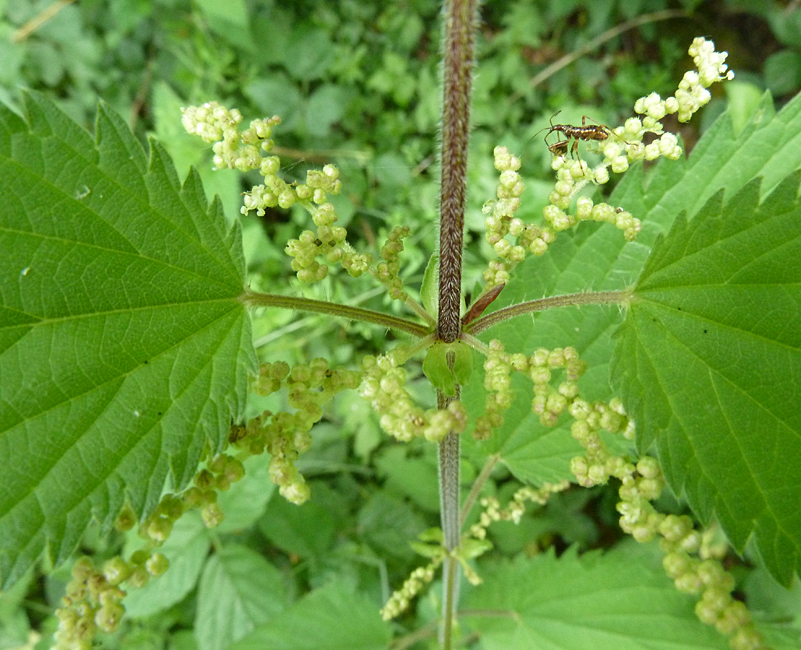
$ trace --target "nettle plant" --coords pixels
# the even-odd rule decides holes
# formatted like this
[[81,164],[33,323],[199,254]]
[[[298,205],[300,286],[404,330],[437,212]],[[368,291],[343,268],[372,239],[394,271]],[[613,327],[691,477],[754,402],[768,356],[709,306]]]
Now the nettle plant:
[[[351,247],[329,199],[344,183],[333,164],[309,173],[303,185],[282,180],[279,158],[270,154],[280,119],[255,120],[243,131],[239,112],[214,103],[184,110],[183,125],[214,146],[215,166],[258,171],[265,180],[245,195],[243,213],[301,205],[315,225],[285,245],[300,282],[319,282],[338,264],[352,276],[370,274],[411,311],[411,319],[312,299],[258,293],[248,290],[238,225],[228,229],[217,200],[209,206],[194,171],[181,185],[164,150],[152,141],[149,159],[119,117],[100,105],[94,140],[44,98],[28,94],[25,121],[5,107],[0,113],[4,202],[0,232],[3,254],[0,428],[5,476],[0,497],[0,570],[5,588],[20,580],[43,555],[55,566],[69,559],[93,519],[103,531],[138,529],[141,546],[98,567],[85,557],[75,562],[58,615],[55,648],[90,648],[97,633],[116,631],[125,611],[126,594],[163,574],[170,564],[160,549],[194,509],[208,528],[224,523],[223,493],[266,451],[269,479],[296,505],[314,497],[295,462],[310,448],[326,403],[343,390],[358,390],[380,417],[380,426],[402,443],[419,437],[438,445],[442,526],[423,533],[413,547],[428,560],[380,607],[341,585],[319,588],[292,605],[269,594],[281,581],[260,564],[265,590],[251,601],[267,613],[233,647],[386,647],[394,633],[391,623],[442,568],[439,643],[446,648],[473,637],[484,647],[699,647],[764,648],[769,643],[798,644],[775,627],[755,623],[723,562],[729,544],[740,554],[751,539],[750,556],[787,587],[801,565],[801,418],[796,401],[801,370],[801,265],[801,208],[797,202],[801,100],[794,100],[775,116],[768,96],[738,134],[726,114],[709,129],[688,161],[660,120],[670,113],[687,122],[710,98],[709,86],[733,76],[710,41],[696,38],[689,51],[695,63],[668,100],[652,94],[638,100],[622,127],[559,125],[551,150],[556,181],[539,224],[515,216],[524,200],[520,156],[497,146],[498,196],[485,204],[486,240],[494,252],[470,308],[462,311],[463,224],[475,7],[455,1],[446,6],[440,241],[416,301],[399,278],[408,226],[392,230],[378,260]],[[509,560],[490,559],[487,530],[495,521],[518,521],[526,509],[575,483],[588,487],[618,481],[620,528],[642,544],[579,555],[574,549]],[[414,339],[347,369],[317,358],[302,364],[258,362],[251,341],[251,313],[261,307],[321,313],[404,332]],[[407,361],[424,354],[423,370],[437,391],[437,408],[420,408],[407,389]],[[263,396],[286,390],[289,408],[243,419],[248,388]],[[480,495],[499,464],[525,485],[508,498]],[[652,505],[666,487],[685,498],[701,525],[687,515],[663,514]],[[459,468],[462,455],[484,466],[461,506]],[[598,202],[585,191],[608,182],[612,174],[625,174],[607,201]],[[593,167],[573,152],[575,141],[601,155]],[[240,548],[227,557],[244,567],[251,558]],[[642,162],[667,158],[646,173]]]

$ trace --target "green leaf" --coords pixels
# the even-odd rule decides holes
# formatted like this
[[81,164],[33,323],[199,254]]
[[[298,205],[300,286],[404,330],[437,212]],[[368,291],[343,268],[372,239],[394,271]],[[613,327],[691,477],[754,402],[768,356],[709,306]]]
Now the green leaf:
[[488,540],[481,540],[466,538],[461,541],[459,549],[459,553],[457,557],[464,559],[473,559],[478,557],[493,548],[493,544]]
[[[176,522],[168,539],[158,550],[169,559],[169,570],[157,579],[150,580],[143,589],[129,589],[124,602],[127,616],[134,618],[146,617],[169,608],[184,599],[197,583],[211,543],[211,539],[197,512],[188,512]],[[141,547],[142,540],[134,533],[130,533],[133,550]]]
[[231,544],[210,558],[205,567],[199,588],[195,631],[199,650],[221,650],[251,632],[256,626],[269,620],[286,607],[287,603],[282,574],[262,556],[245,546]]
[[444,534],[442,531],[442,529],[437,527],[428,529],[422,532],[418,535],[418,539],[424,542],[435,542],[441,546],[444,542]]
[[[455,396],[456,384],[467,384],[472,372],[473,353],[471,348],[459,340],[454,343],[446,344],[438,341],[428,348],[423,365],[423,371],[434,386],[448,396]],[[453,369],[449,364],[448,357],[449,353],[453,355]]]
[[441,544],[435,545],[412,541],[408,544],[417,554],[427,558],[442,558],[447,554],[444,548]]
[[196,0],[199,7],[204,14],[210,28],[235,47],[249,50],[253,49],[253,41],[249,30],[247,5],[243,0]]
[[423,448],[422,454],[408,445],[394,445],[384,447],[377,453],[373,462],[387,490],[406,497],[422,508],[434,513],[439,513],[440,503],[438,485],[438,460],[433,446]]
[[334,583],[314,591],[267,623],[260,626],[233,646],[231,650],[309,650],[385,650],[392,636],[389,625],[381,620],[379,613],[379,603],[368,601],[361,596],[353,594],[345,585]]
[[[504,425],[487,441],[475,441],[471,435],[462,436],[462,445],[465,454],[482,464],[485,457],[498,453],[501,461],[518,479],[537,485],[547,482],[575,479],[569,468],[571,458],[583,454],[583,448],[570,434],[569,424],[551,428],[543,426],[531,408],[532,392],[531,381],[517,373],[512,373],[512,387],[516,397],[510,409],[504,412]],[[475,416],[483,412],[484,398],[481,389],[483,382],[483,369],[474,373],[473,381],[466,386],[461,398]],[[504,342],[508,351],[531,351],[530,344],[523,343],[516,345],[507,338]]]
[[451,349],[454,353],[454,361],[453,372],[456,382],[461,385],[466,385],[472,373],[473,361],[473,354],[471,348],[462,342],[457,342],[451,345]]
[[472,631],[480,632],[483,649],[534,648],[552,650],[574,650],[581,647],[600,650],[699,650],[703,648],[724,650],[728,645],[725,637],[717,633],[713,627],[703,625],[694,614],[694,598],[677,591],[662,569],[652,546],[650,555],[636,560],[632,556],[644,556],[643,550],[629,544],[603,555],[597,551],[578,557],[574,547],[557,559],[552,551],[532,558],[521,556],[510,562],[479,562],[479,572],[485,583],[466,594],[464,606],[472,610],[492,610],[493,616],[463,619]]
[[306,110],[306,128],[310,136],[321,138],[329,136],[332,125],[341,120],[345,112],[347,97],[345,90],[339,86],[331,84],[324,84],[315,90],[309,98]]
[[217,502],[224,514],[224,520],[214,529],[217,534],[232,532],[238,532],[250,527],[262,516],[275,491],[276,486],[270,479],[268,471],[268,463],[263,456],[252,456],[244,461],[245,474],[242,479],[232,484],[229,490],[219,493]]
[[24,646],[29,640],[30,625],[24,605],[34,576],[33,571],[29,571],[10,589],[0,592],[0,648],[15,648]]
[[750,611],[754,613],[758,619],[783,624],[790,624],[796,631],[796,637],[801,629],[801,582],[795,580],[790,590],[781,587],[762,567],[755,567],[746,577],[742,586]]
[[797,197],[801,173],[791,175],[759,204],[759,180],[750,183],[723,207],[720,193],[689,223],[679,218],[669,236],[656,246],[639,281],[615,353],[614,377],[620,384],[625,404],[641,427],[636,441],[643,452],[655,440],[664,475],[675,492],[683,494],[705,523],[715,516],[739,553],[753,532],[759,553],[772,574],[786,586],[801,563],[801,443],[801,412],[798,408],[798,381],[801,371],[801,273],[801,207]]
[[198,645],[194,636],[193,631],[184,629],[170,635],[168,650],[198,650]]
[[423,372],[436,389],[442,391],[446,396],[451,396],[455,395],[455,379],[454,374],[448,364],[447,357],[450,346],[441,342],[437,342],[428,348],[423,364]]
[[192,172],[182,187],[165,152],[153,142],[149,159],[121,119],[102,105],[98,109],[96,140],[39,95],[26,97],[27,123],[5,108],[0,108],[0,175],[4,180],[3,210],[0,214],[0,274],[8,280],[0,285],[0,462],[7,472],[0,493],[0,575],[6,584],[20,576],[47,547],[55,563],[69,557],[92,518],[107,531],[127,498],[140,516],[156,505],[167,479],[180,488],[191,479],[204,445],[221,448],[231,424],[243,411],[247,370],[255,364],[248,316],[237,297],[242,293],[244,266],[238,229],[228,230],[217,202],[209,208],[197,176]]
[[284,74],[280,72],[275,72],[256,79],[245,86],[243,92],[254,104],[257,109],[265,115],[272,115],[277,114],[282,116],[282,128],[289,131],[296,125],[302,114],[302,97],[300,92],[290,79]]
[[439,274],[439,254],[432,254],[427,263],[421,287],[421,299],[426,312],[434,318],[436,318],[438,313],[438,296]]
[[293,77],[300,80],[306,81],[322,77],[334,61],[334,43],[330,40],[330,35],[321,29],[305,26],[295,28],[284,52],[284,65]]
[[733,132],[738,133],[743,130],[748,121],[760,107],[763,102],[764,89],[756,84],[744,81],[736,80],[725,83],[725,88],[727,104],[726,111],[730,115]]
[[291,503],[282,498],[277,498],[270,501],[266,511],[258,523],[260,530],[275,545],[286,552],[305,558],[322,556],[329,548],[338,528],[337,508],[325,503],[335,497],[330,487],[320,482],[315,482],[310,485],[314,498],[300,506]]
[[410,558],[414,555],[409,545],[409,540],[418,536],[421,531],[428,528],[427,522],[405,501],[389,494],[385,491],[377,491],[358,513],[358,523],[359,531],[366,542],[379,553],[399,558]]
[[776,95],[781,95],[796,91],[801,85],[801,56],[795,50],[784,49],[770,55],[765,61],[764,65],[765,75],[765,82],[770,91]]

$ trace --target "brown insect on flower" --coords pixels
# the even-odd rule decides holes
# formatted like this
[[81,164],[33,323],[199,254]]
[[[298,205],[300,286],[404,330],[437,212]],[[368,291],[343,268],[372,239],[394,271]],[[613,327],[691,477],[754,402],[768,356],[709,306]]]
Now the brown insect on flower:
[[[607,125],[598,123],[586,125],[587,116],[582,116],[582,126],[576,126],[565,124],[553,124],[553,119],[562,111],[558,111],[549,120],[550,126],[540,130],[534,137],[544,130],[549,129],[544,139],[549,150],[554,155],[565,156],[569,147],[570,154],[574,156],[581,162],[578,150],[578,141],[603,141],[614,135]],[[567,138],[563,140],[559,140],[552,144],[548,143],[548,137],[555,132],[562,134]]]

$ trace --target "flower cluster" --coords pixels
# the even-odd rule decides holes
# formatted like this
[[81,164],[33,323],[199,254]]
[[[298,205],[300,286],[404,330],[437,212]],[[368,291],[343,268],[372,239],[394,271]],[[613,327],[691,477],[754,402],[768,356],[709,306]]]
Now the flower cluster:
[[484,509],[481,514],[478,522],[471,527],[469,533],[473,538],[481,540],[485,539],[487,529],[491,523],[498,521],[511,521],[518,525],[529,501],[544,507],[552,494],[566,490],[571,484],[567,481],[561,481],[555,484],[545,483],[539,490],[530,486],[525,486],[517,490],[510,500],[506,507],[502,509],[498,500],[494,497],[483,498],[480,503]]
[[[510,374],[512,370],[527,374],[533,383],[532,411],[538,415],[541,423],[546,426],[554,426],[560,415],[577,400],[579,390],[577,382],[586,370],[586,363],[581,360],[576,349],[571,347],[553,349],[539,348],[530,357],[520,353],[506,354],[500,341],[492,340],[488,348],[485,364],[485,388],[487,392],[484,415],[478,417],[474,436],[478,439],[486,439],[494,428],[499,427],[503,421],[503,411],[510,407],[514,396],[511,386]],[[554,371],[564,370],[564,378],[556,388],[552,383]]]
[[[686,72],[674,96],[664,100],[656,93],[652,93],[635,101],[634,110],[643,118],[632,117],[622,126],[610,131],[610,136],[600,148],[605,159],[598,168],[609,166],[618,174],[627,170],[630,162],[642,159],[650,161],[663,156],[671,160],[677,160],[683,153],[674,134],[665,132],[660,120],[669,114],[677,113],[680,122],[688,122],[696,112],[710,101],[711,95],[708,89],[712,84],[733,78],[734,74],[726,65],[727,52],[716,52],[713,42],[700,37],[694,40],[689,50],[697,69]],[[659,136],[647,145],[643,144],[643,137],[647,133]],[[606,182],[598,179],[596,169],[596,182]]]
[[[632,241],[640,230],[641,222],[622,208],[615,208],[605,203],[595,204],[589,197],[578,198],[575,214],[568,214],[568,210],[577,191],[588,182],[588,172],[583,163],[570,164],[561,156],[554,161],[554,168],[557,172],[557,181],[554,189],[549,195],[549,204],[542,210],[546,226],[540,226],[524,222],[515,216],[524,187],[519,174],[520,160],[509,152],[508,148],[498,146],[494,151],[496,169],[501,172],[497,193],[497,200],[488,201],[482,209],[485,215],[486,239],[492,246],[498,258],[489,265],[482,276],[488,285],[508,282],[510,269],[523,260],[528,253],[540,256],[544,254],[559,232],[569,229],[581,221],[597,221],[610,223],[622,231],[627,241]],[[592,173],[594,182],[600,185],[609,181],[608,164],[601,164]],[[617,171],[615,162],[611,162],[613,171]],[[674,140],[676,136],[665,134]]]
[[[655,92],[636,100],[634,109],[642,118],[632,118],[627,121],[623,129],[616,132],[626,144],[641,143],[645,132],[661,136],[646,146],[628,147],[626,160],[630,161],[641,158],[651,161],[661,156],[674,160],[680,158],[681,152],[676,136],[670,133],[665,133],[660,120],[669,114],[677,114],[679,122],[688,122],[697,111],[711,100],[711,94],[708,89],[712,84],[726,80],[731,80],[734,76],[725,63],[728,53],[715,51],[714,43],[703,38],[695,38],[688,52],[692,57],[697,70],[686,71],[675,95],[664,100]],[[625,171],[627,164],[619,156],[619,149],[604,149],[604,156],[612,162],[613,171]]]
[[312,446],[311,429],[323,416],[323,405],[339,392],[346,389],[356,389],[361,379],[361,373],[340,368],[330,368],[328,361],[318,357],[308,364],[298,364],[292,367],[283,362],[262,364],[255,385],[256,392],[266,396],[277,391],[285,384],[287,388],[289,405],[296,411],[274,413],[267,411],[249,421],[244,427],[239,428],[231,438],[232,445],[246,454],[257,455],[266,451],[271,455],[268,469],[271,480],[277,485],[282,496],[293,503],[301,504],[309,498],[310,492],[305,480],[295,465],[295,461]]
[[182,108],[182,124],[187,132],[200,137],[207,142],[213,142],[214,164],[216,168],[226,168],[247,171],[259,168],[263,161],[262,151],[270,151],[275,144],[271,139],[272,129],[282,121],[276,116],[269,119],[253,120],[245,131],[238,131],[243,115],[236,109],[230,110],[216,102],[208,102],[199,107]]
[[[207,448],[205,456],[205,467],[199,470],[193,478],[193,485],[178,495],[168,494],[163,495],[159,503],[147,519],[140,523],[138,531],[139,536],[156,546],[163,544],[169,536],[176,521],[189,509],[198,509],[205,527],[212,528],[217,526],[223,521],[223,513],[217,502],[218,491],[227,491],[231,485],[244,477],[245,469],[240,459],[222,453],[211,456]],[[135,515],[127,508],[121,514],[117,522],[117,529],[124,530],[131,528],[135,522]]]
[[619,466],[618,460],[610,454],[600,435],[602,429],[611,433],[622,433],[625,438],[634,439],[634,423],[625,414],[621,400],[614,398],[607,403],[600,401],[590,403],[582,399],[574,400],[568,411],[575,420],[571,426],[571,434],[585,448],[585,456],[572,458],[571,469],[581,486],[588,487],[605,483],[611,475],[622,479],[621,472],[629,470]]
[[245,470],[241,460],[224,453],[216,455],[207,462],[207,466],[194,477],[194,486],[188,489],[182,496],[182,500],[187,508],[200,508],[201,518],[205,526],[209,528],[215,527],[223,521],[223,513],[216,501],[217,491],[226,491],[230,488],[231,484],[244,478]]
[[[289,207],[296,202],[308,210],[316,227],[316,231],[304,230],[298,239],[290,239],[284,251],[293,258],[292,267],[301,282],[312,282],[323,279],[327,275],[328,267],[316,261],[321,255],[329,263],[339,263],[353,277],[358,277],[370,269],[372,255],[356,253],[347,242],[345,229],[334,225],[338,218],[333,204],[327,201],[327,192],[338,194],[341,188],[338,169],[331,164],[324,166],[322,172],[314,171],[307,172],[307,183],[292,188],[275,175],[271,177],[265,176],[265,186],[276,185],[278,179],[288,189],[283,207]],[[253,209],[262,210],[273,202],[275,195],[268,190],[262,190],[263,186],[256,186],[246,200],[242,211]]]
[[56,610],[58,626],[55,636],[54,650],[90,650],[95,634],[99,631],[111,633],[117,630],[125,610],[121,602],[126,593],[119,586],[123,581],[133,587],[143,587],[151,576],[159,576],[165,572],[169,564],[165,556],[159,553],[136,551],[128,563],[118,556],[107,561],[102,570],[98,570],[86,556],[78,560],[72,569],[72,580],[67,584],[61,607]]
[[734,74],[725,63],[728,53],[715,51],[714,43],[698,36],[693,42],[688,52],[693,58],[696,70],[686,72],[674,96],[663,100],[655,93],[639,99],[635,105],[635,112],[644,115],[643,125],[646,130],[652,130],[665,115],[678,113],[679,122],[688,122],[696,111],[711,101],[711,95],[708,89],[714,83],[733,79]]
[[487,440],[491,435],[493,430],[499,428],[503,423],[503,413],[511,407],[514,395],[511,389],[511,377],[512,363],[510,358],[504,351],[502,344],[497,340],[491,340],[484,364],[485,375],[484,386],[486,391],[485,402],[485,413],[478,417],[473,435],[476,440]]
[[439,557],[433,559],[429,564],[424,567],[419,567],[412,571],[412,572],[400,589],[394,592],[380,612],[383,620],[388,621],[396,617],[408,608],[411,601],[422,589],[426,585],[432,582],[436,570],[442,563],[444,557]]
[[689,516],[666,515],[655,510],[651,502],[661,495],[665,482],[656,459],[645,455],[635,463],[627,458],[613,455],[608,451],[599,434],[601,429],[633,438],[635,426],[626,416],[619,400],[613,399],[607,404],[600,402],[591,404],[576,399],[569,409],[575,420],[571,428],[573,435],[585,447],[586,455],[572,459],[571,468],[581,485],[588,487],[605,483],[612,475],[620,480],[618,511],[622,530],[630,534],[639,542],[646,542],[660,536],[660,548],[664,554],[663,566],[679,591],[702,596],[694,609],[700,620],[728,636],[732,650],[758,650],[764,648],[761,637],[754,627],[749,612],[742,602],[734,600],[731,595],[735,585],[734,579],[722,566],[719,559],[726,551],[711,543],[712,534],[703,534],[695,530]]
[[[697,69],[686,73],[674,96],[664,100],[655,92],[635,102],[634,111],[642,116],[629,118],[622,127],[611,128],[597,124],[598,147],[603,159],[593,170],[581,159],[573,160],[567,158],[570,135],[556,152],[551,167],[558,173],[554,189],[549,195],[549,203],[543,210],[544,225],[527,224],[515,216],[524,187],[519,174],[520,160],[504,147],[497,147],[494,152],[496,169],[501,173],[496,198],[484,204],[487,240],[499,258],[490,263],[482,276],[488,286],[508,282],[510,269],[528,254],[542,255],[555,239],[558,232],[571,228],[581,221],[587,220],[611,223],[623,232],[626,241],[633,241],[641,227],[640,221],[622,208],[602,203],[596,205],[587,197],[578,198],[574,214],[568,212],[577,193],[589,183],[604,184],[610,180],[609,170],[623,174],[635,160],[654,160],[660,157],[676,160],[681,156],[682,150],[675,135],[664,131],[660,121],[666,114],[677,113],[680,121],[686,121],[712,98],[707,88],[714,83],[733,78],[725,63],[727,52],[715,52],[714,43],[698,37],[689,49]],[[642,141],[646,133],[658,136],[647,145]]]
[[[535,351],[528,360],[528,373],[534,385],[534,397],[532,401],[532,411],[540,416],[540,422],[546,426],[552,426],[556,424],[558,418],[578,396],[578,380],[586,370],[586,363],[580,359],[577,350],[572,347],[549,349],[541,348]],[[556,389],[551,383],[553,370],[564,369],[565,373],[564,379]]]
[[380,416],[380,425],[384,431],[401,441],[406,442],[418,436],[430,441],[439,442],[450,432],[460,433],[466,428],[467,414],[464,405],[457,400],[451,402],[446,409],[424,409],[416,405],[406,388],[407,374],[402,366],[407,358],[407,351],[400,347],[387,354],[377,358],[370,356],[365,357],[362,362],[364,377],[360,390],[361,396],[369,401],[374,409]]
[[199,136],[208,142],[214,142],[214,163],[217,168],[226,167],[243,171],[258,169],[265,181],[244,195],[243,215],[255,210],[257,216],[263,216],[266,209],[277,207],[288,209],[297,203],[310,212],[317,231],[305,230],[299,238],[288,241],[286,251],[293,259],[292,266],[300,282],[314,282],[326,278],[328,266],[317,261],[320,256],[330,263],[338,263],[353,276],[357,277],[369,269],[372,259],[370,255],[357,253],[346,243],[346,229],[334,225],[338,218],[333,205],[328,202],[328,194],[337,195],[341,190],[338,169],[333,165],[325,165],[322,170],[308,170],[305,184],[288,183],[279,176],[280,160],[277,156],[264,156],[275,146],[271,138],[273,127],[281,123],[278,117],[252,121],[248,129],[240,132],[241,113],[235,109],[230,110],[213,101],[198,107],[183,108],[183,125],[188,132]]
[[[526,223],[514,215],[520,206],[520,197],[525,189],[518,171],[521,165],[520,159],[510,153],[507,148],[498,146],[494,150],[494,167],[501,172],[498,186],[496,192],[497,200],[487,201],[482,210],[485,215],[485,238],[492,246],[500,261],[494,261],[484,273],[483,277],[488,286],[503,284],[509,281],[509,272],[514,265],[522,261],[528,252],[539,257],[546,252],[549,244],[555,241],[556,234],[553,229]],[[508,240],[507,235],[516,238],[517,243],[513,244]]]
[[[127,562],[119,556],[108,560],[101,571],[95,568],[87,558],[80,559],[73,569],[73,580],[68,584],[62,607],[56,611],[59,622],[55,646],[56,650],[79,650],[92,647],[92,640],[97,631],[112,632],[116,630],[125,611],[121,601],[127,593],[118,587],[123,581],[128,587],[141,588],[147,585],[151,577],[161,576],[170,565],[165,555],[151,550],[165,543],[171,533],[174,524],[188,509],[199,509],[203,523],[208,527],[215,527],[223,520],[223,514],[217,503],[217,492],[226,490],[244,476],[245,471],[241,461],[226,454],[218,454],[206,459],[205,467],[195,475],[192,486],[178,495],[164,494],[155,509],[138,527],[138,535],[146,541],[146,547],[135,552]],[[120,531],[132,530],[137,524],[137,516],[128,505],[120,512],[115,527]]]
[[[300,364],[291,368],[285,363],[263,364],[255,383],[256,391],[267,395],[287,385],[290,405],[298,411],[294,413],[265,413],[242,426],[233,426],[228,441],[237,452],[236,457],[223,453],[211,455],[206,450],[205,466],[195,475],[192,486],[179,495],[165,494],[147,519],[139,524],[138,533],[151,547],[163,544],[169,536],[176,521],[189,509],[198,508],[206,527],[218,526],[224,516],[217,503],[217,491],[225,491],[244,476],[243,458],[268,451],[271,455],[269,470],[271,478],[279,486],[281,494],[293,503],[301,503],[309,498],[309,489],[293,462],[311,445],[310,429],[322,416],[322,405],[341,390],[357,388],[362,373],[336,368],[332,370],[324,359],[315,359],[309,364]],[[129,587],[143,588],[152,576],[162,575],[169,565],[163,554],[141,550],[134,553],[128,563],[118,556],[107,562],[102,571],[96,570],[86,558],[77,563],[61,609],[57,610],[59,629],[56,635],[56,650],[79,650],[92,647],[92,639],[97,631],[114,632],[124,612],[121,602],[126,593],[117,586],[124,581]],[[132,529],[137,523],[136,514],[126,506],[117,520],[117,528],[122,531]]]
[[701,597],[695,608],[695,613],[701,621],[716,628],[720,633],[728,636],[731,650],[762,650],[766,648],[761,636],[754,627],[750,614],[744,603],[733,598],[732,593],[735,587],[735,581],[732,575],[725,570],[718,559],[704,552],[704,535],[693,529],[693,522],[688,516],[662,515],[658,525],[658,532],[661,537],[660,548],[665,555],[663,565],[668,576],[672,578],[677,590]]
[[404,250],[403,239],[411,234],[411,229],[407,226],[397,226],[390,233],[381,251],[381,256],[384,261],[378,264],[374,273],[375,277],[388,288],[389,296],[393,299],[406,302],[412,299],[403,288],[403,283],[399,276],[400,270],[400,253]]

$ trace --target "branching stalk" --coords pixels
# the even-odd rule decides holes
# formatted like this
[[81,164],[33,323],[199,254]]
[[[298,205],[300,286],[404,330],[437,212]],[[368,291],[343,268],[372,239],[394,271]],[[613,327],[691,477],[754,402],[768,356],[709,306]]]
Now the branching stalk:
[[331,316],[372,323],[386,327],[390,329],[402,331],[421,338],[426,336],[430,333],[430,329],[424,326],[406,319],[371,310],[341,304],[296,297],[258,293],[247,290],[239,299],[249,307],[268,307],[289,309],[306,312],[322,313]]
[[484,485],[489,478],[496,465],[500,459],[500,455],[496,453],[490,456],[487,460],[484,467],[474,483],[462,509],[460,519],[460,525],[463,525],[469,515],[473,505],[477,499]]
[[493,312],[476,320],[465,328],[465,332],[474,336],[499,323],[519,316],[558,307],[594,304],[617,304],[623,306],[628,304],[632,297],[632,290],[622,290],[624,291],[590,292],[555,296],[517,304]]

